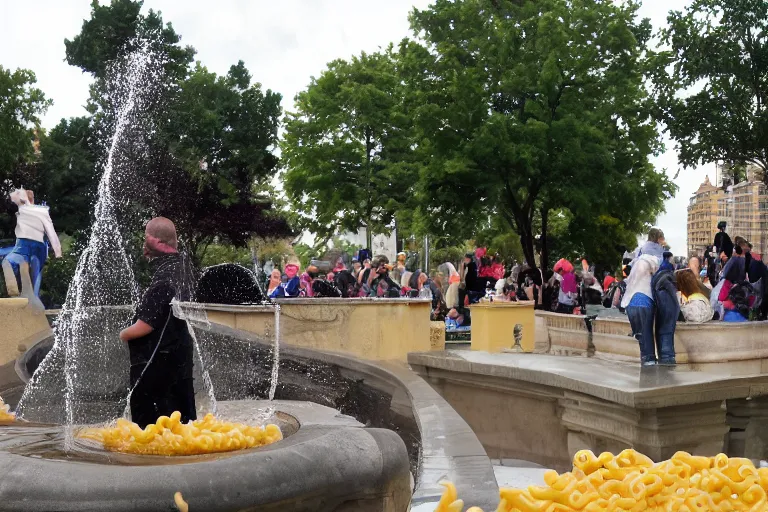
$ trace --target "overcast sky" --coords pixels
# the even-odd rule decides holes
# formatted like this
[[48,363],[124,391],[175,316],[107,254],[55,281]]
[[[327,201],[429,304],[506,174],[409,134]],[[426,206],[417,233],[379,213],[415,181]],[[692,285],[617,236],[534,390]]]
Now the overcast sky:
[[[183,38],[182,42],[196,47],[197,58],[212,71],[224,74],[232,64],[243,59],[256,81],[284,95],[283,108],[291,110],[293,97],[309,83],[310,77],[319,75],[330,60],[377,49],[410,34],[406,15],[413,6],[425,8],[430,0],[283,0],[276,2],[264,0],[145,0],[144,8],[162,11],[164,21],[170,21]],[[39,87],[55,102],[44,119],[44,127],[51,128],[63,117],[83,115],[88,92],[89,77],[64,62],[64,39],[75,36],[90,11],[90,0],[0,0],[0,65],[9,68],[25,67],[36,72]],[[707,173],[714,179],[714,166],[699,169],[682,171],[676,181],[680,188],[675,198],[667,202],[667,212],[657,220],[675,254],[686,254],[686,204]],[[645,0],[641,16],[651,18],[655,29],[664,24],[668,9],[682,9],[691,0]],[[672,177],[679,169],[672,143],[667,142],[668,152],[654,160],[658,168],[666,168]]]

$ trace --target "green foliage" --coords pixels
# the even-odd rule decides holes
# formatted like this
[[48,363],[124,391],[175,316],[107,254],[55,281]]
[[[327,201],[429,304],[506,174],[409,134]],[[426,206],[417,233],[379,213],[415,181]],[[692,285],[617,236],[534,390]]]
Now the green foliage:
[[606,268],[614,268],[620,263],[623,252],[627,250],[633,250],[637,244],[637,238],[635,233],[624,228],[618,219],[609,215],[598,215],[593,218],[585,218],[588,222],[582,225],[578,224],[583,219],[577,219],[568,209],[561,209],[553,212],[551,216],[550,243],[551,261],[555,261],[561,258],[578,261],[585,257],[590,263]]
[[107,5],[99,5],[98,0],[93,0],[91,4],[91,17],[83,22],[80,33],[71,40],[65,38],[66,58],[68,63],[90,73],[97,78],[105,78],[109,63],[114,60],[123,52],[131,52],[139,43],[139,39],[149,41],[155,50],[167,58],[166,68],[170,75],[178,79],[186,75],[188,65],[193,61],[196,51],[190,46],[183,47],[179,45],[181,38],[175,31],[170,23],[164,25],[160,12],[151,11],[145,16],[140,13],[144,1],[124,0],[113,0]]
[[86,117],[77,118],[63,119],[46,135],[41,137],[40,148],[42,157],[38,165],[40,178],[39,183],[35,189],[37,202],[44,200],[48,202],[57,231],[73,234],[88,228],[91,221],[91,208],[98,182],[94,153],[90,119]]
[[74,276],[78,261],[86,242],[85,232],[77,232],[72,236],[62,235],[60,239],[62,246],[62,258],[49,257],[43,271],[40,293],[41,300],[49,308],[60,307],[65,301],[70,282]]
[[298,251],[294,254],[294,249],[305,244],[299,244],[292,249],[290,239],[285,238],[263,237],[255,237],[250,242],[250,246],[256,253],[262,265],[267,261],[271,261],[277,265],[281,266],[294,256],[300,257]]
[[295,112],[286,116],[286,131],[281,147],[286,169],[284,176],[285,191],[293,206],[300,214],[301,226],[327,240],[340,231],[356,232],[362,227],[368,227],[368,232],[387,232],[391,229],[396,213],[407,201],[415,176],[412,158],[409,115],[402,107],[404,92],[391,46],[386,51],[331,62],[326,70],[295,98]]
[[435,271],[442,264],[446,262],[452,263],[457,268],[467,251],[463,246],[449,246],[447,247],[431,249],[430,252],[430,272]]
[[290,232],[282,216],[271,210],[269,199],[263,194],[277,171],[278,159],[273,152],[277,142],[277,133],[281,111],[279,94],[269,90],[263,91],[259,83],[251,84],[251,76],[242,61],[234,65],[225,76],[217,76],[198,63],[188,78],[180,83],[178,95],[173,98],[167,112],[167,122],[162,124],[156,143],[156,164],[150,171],[149,180],[159,191],[154,210],[174,220],[196,253],[214,240],[244,248],[253,234],[282,236]]
[[315,249],[307,244],[303,243],[299,243],[293,246],[293,251],[299,260],[302,268],[306,268],[310,263],[316,253]]
[[[141,13],[142,2],[131,0],[112,0],[108,5],[92,2],[91,17],[83,23],[80,33],[71,40],[65,41],[68,62],[96,77],[92,90],[91,107],[93,131],[109,131],[112,109],[105,102],[106,77],[110,62],[140,45],[148,45],[165,68],[164,86],[143,114],[155,121],[147,159],[135,162],[138,184],[126,200],[125,224],[137,225],[152,215],[163,215],[172,218],[198,265],[210,243],[246,247],[250,237],[258,233],[284,235],[290,231],[283,217],[272,210],[269,198],[262,193],[277,172],[278,160],[274,153],[281,110],[281,96],[256,84],[242,61],[231,67],[226,75],[220,76],[208,71],[200,62],[190,69],[195,53],[194,49],[180,45],[181,38],[170,24],[165,24],[160,12]],[[98,160],[100,147],[90,150]]]
[[215,244],[211,244],[206,247],[204,254],[201,259],[201,266],[202,268],[224,263],[234,263],[242,265],[248,268],[253,268],[253,262],[250,249],[228,245]]
[[201,187],[216,188],[222,203],[226,205],[233,204],[253,194],[254,183],[261,183],[274,177],[278,160],[272,151],[277,143],[277,133],[281,111],[281,95],[270,90],[263,91],[260,84],[251,84],[252,78],[243,61],[231,66],[226,76],[217,76],[198,63],[188,78],[181,83],[180,93],[173,104],[169,122],[162,127],[164,136],[173,154]]
[[19,185],[17,176],[14,171],[20,163],[31,161],[33,154],[34,127],[40,124],[40,117],[50,105],[51,101],[46,99],[44,93],[33,85],[37,82],[35,75],[31,70],[19,69],[12,71],[0,65],[0,189],[5,189],[9,180],[15,185]]
[[679,160],[684,167],[692,167],[700,163],[724,161],[730,164],[750,163],[758,166],[764,173],[768,168],[768,83],[768,2],[757,0],[695,0],[683,11],[669,12],[667,28],[661,32],[663,49],[653,56],[653,84],[658,106],[657,115],[666,125],[670,136],[676,141]]
[[[547,235],[549,209],[567,206],[581,223],[604,214],[614,215],[628,232],[650,221],[661,211],[664,199],[675,190],[672,184],[649,164],[648,156],[661,148],[643,84],[643,54],[651,29],[646,21],[636,22],[637,5],[573,0],[470,0],[458,1],[438,0],[427,10],[412,12],[411,23],[420,40],[401,44],[401,67],[410,90],[406,100],[415,117],[419,153],[423,164],[420,174],[418,204],[431,232],[450,232],[466,236],[476,220],[501,216],[519,235],[525,260],[535,265],[534,241],[536,234]],[[541,226],[538,234],[535,224],[537,214]]]

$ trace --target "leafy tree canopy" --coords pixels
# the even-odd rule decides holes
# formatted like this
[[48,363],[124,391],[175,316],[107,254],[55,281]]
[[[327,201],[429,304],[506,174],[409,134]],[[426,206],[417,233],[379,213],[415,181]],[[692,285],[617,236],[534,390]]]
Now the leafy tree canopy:
[[[579,221],[609,214],[628,232],[651,221],[662,208],[664,198],[674,190],[665,176],[650,165],[648,156],[661,148],[643,84],[643,53],[651,31],[647,21],[636,21],[637,4],[576,0],[437,0],[428,10],[413,10],[410,22],[419,39],[401,44],[401,65],[410,90],[407,99],[415,114],[418,148],[423,163],[419,183],[419,206],[435,232],[458,231],[478,217],[500,216],[519,234],[525,259],[535,265],[534,237],[539,233],[546,241],[549,209],[567,207]],[[542,248],[542,265],[547,265],[547,247]],[[539,214],[540,233],[534,227]]]
[[134,50],[140,39],[152,42],[152,46],[157,53],[167,57],[167,70],[171,76],[178,78],[185,76],[189,64],[193,61],[196,51],[191,46],[181,47],[181,36],[177,34],[170,23],[164,24],[160,12],[149,11],[146,16],[140,13],[144,1],[126,0],[113,0],[107,5],[100,5],[98,0],[93,0],[91,4],[91,17],[83,22],[81,32],[71,40],[65,38],[66,56],[67,62],[98,78],[105,78],[109,63],[113,61],[122,53]]
[[410,132],[410,116],[402,107],[404,92],[392,47],[380,52],[331,62],[326,70],[295,98],[295,111],[287,116],[285,136],[281,146],[286,169],[284,177],[285,191],[295,209],[301,213],[302,226],[326,241],[340,230],[355,232],[366,226],[369,232],[387,232],[391,229],[396,213],[406,202],[415,179]]
[[654,55],[654,90],[658,105],[657,115],[666,125],[670,135],[676,141],[680,164],[688,168],[698,164],[722,161],[732,165],[751,163],[757,166],[765,173],[768,169],[768,47],[768,3],[760,0],[695,0],[683,11],[672,11],[668,17],[668,27],[661,32],[663,49]]
[[6,188],[8,180],[14,185],[19,185],[18,180],[14,172],[20,164],[29,163],[32,159],[34,148],[32,143],[35,136],[34,128],[40,124],[40,116],[44,114],[51,103],[40,89],[34,87],[36,80],[35,74],[31,70],[19,69],[13,71],[0,66],[0,189]]
[[156,188],[158,196],[153,203],[157,212],[173,218],[194,247],[207,244],[215,240],[244,246],[253,234],[283,236],[291,233],[284,219],[272,211],[269,199],[257,193],[261,185],[268,184],[277,171],[278,159],[273,152],[277,142],[277,133],[281,111],[281,95],[270,90],[263,91],[260,84],[252,84],[250,75],[242,61],[230,68],[227,75],[220,77],[198,64],[187,79],[180,84],[180,91],[168,109],[168,122],[161,125],[156,149],[157,155],[148,177]]
[[36,193],[39,198],[48,202],[57,230],[72,234],[87,229],[91,222],[91,210],[98,179],[94,157],[92,129],[89,117],[64,119],[46,135],[41,138],[40,149],[42,156],[38,165],[41,178]]
[[[139,154],[134,164],[139,181],[129,193],[131,208],[127,216],[165,215],[174,220],[198,260],[203,259],[207,245],[213,243],[246,246],[249,238],[255,234],[280,236],[291,233],[285,221],[272,210],[269,198],[258,192],[266,189],[277,171],[279,162],[275,153],[281,96],[254,83],[243,61],[232,66],[226,75],[219,76],[198,63],[191,67],[196,50],[180,44],[181,38],[169,23],[165,24],[160,13],[150,10],[146,15],[141,13],[143,2],[131,0],[113,0],[107,5],[92,2],[91,17],[85,21],[79,34],[65,42],[67,61],[96,77],[91,92],[92,132],[109,134],[114,120],[105,94],[110,63],[141,45],[148,45],[165,68],[164,86],[147,106],[149,111],[142,113],[154,120],[153,136],[149,144],[148,159]],[[95,163],[103,158],[103,144],[89,147]]]

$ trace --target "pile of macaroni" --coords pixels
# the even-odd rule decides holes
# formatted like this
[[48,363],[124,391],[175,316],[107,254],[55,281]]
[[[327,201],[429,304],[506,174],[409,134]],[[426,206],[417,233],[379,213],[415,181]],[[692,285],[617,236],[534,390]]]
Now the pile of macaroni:
[[15,421],[15,416],[10,410],[10,406],[4,403],[2,397],[0,397],[0,422],[8,422]]
[[[671,459],[655,464],[647,457],[633,450],[626,450],[615,456],[606,452],[597,457],[590,451],[580,451],[574,456],[574,470],[560,475],[554,471],[547,472],[544,477],[546,487],[530,486],[527,490],[505,489],[500,490],[501,501],[496,512],[567,512],[576,511],[595,512],[646,511],[683,512],[768,511],[768,468],[756,468],[750,460],[742,458],[729,458],[723,454],[712,457],[693,456],[684,452],[677,452]],[[462,512],[463,502],[457,499],[457,493],[453,484],[444,484],[446,489],[435,512]],[[477,507],[466,512],[482,512]]]
[[136,424],[121,418],[117,420],[116,425],[112,427],[83,429],[77,436],[81,438],[94,440],[102,443],[106,450],[128,453],[151,455],[191,455],[231,451],[267,445],[283,439],[282,433],[276,425],[270,424],[263,427],[255,427],[218,420],[211,414],[207,414],[203,419],[185,424],[181,424],[181,415],[177,410],[170,417],[164,416],[160,417],[155,424],[150,424],[143,430]]

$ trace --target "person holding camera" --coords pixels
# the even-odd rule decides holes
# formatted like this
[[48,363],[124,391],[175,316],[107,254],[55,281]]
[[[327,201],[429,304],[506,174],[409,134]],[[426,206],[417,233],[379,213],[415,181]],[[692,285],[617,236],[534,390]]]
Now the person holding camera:
[[[387,257],[382,255],[375,258],[370,267],[364,271],[362,280],[368,291],[368,296],[378,296],[377,292],[380,288],[385,291],[388,297],[399,297],[400,286],[391,279],[389,275],[389,261]],[[386,287],[379,287],[382,282],[386,283]]]

